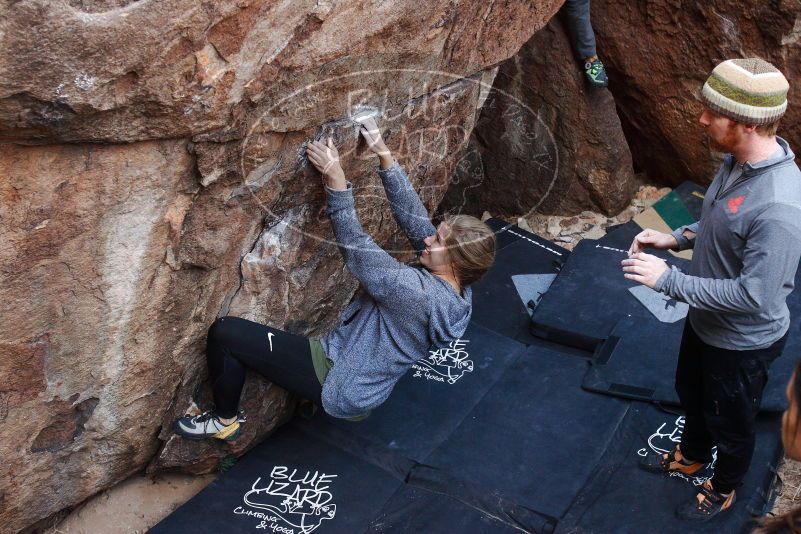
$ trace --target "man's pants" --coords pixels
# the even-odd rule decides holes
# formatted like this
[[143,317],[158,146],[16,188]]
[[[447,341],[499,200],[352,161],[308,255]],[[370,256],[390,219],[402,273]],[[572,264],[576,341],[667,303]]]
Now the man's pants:
[[760,407],[764,387],[768,378],[768,367],[781,354],[787,339],[787,334],[768,348],[742,351],[720,349],[704,343],[696,334],[687,319],[682,338],[676,374],[676,390],[686,415],[681,441],[681,452],[688,460],[705,463],[712,461],[712,447],[717,445],[717,458],[712,483],[715,490],[722,493],[729,493],[740,485],[750,465],[755,445],[755,419]]
[[590,0],[566,0],[560,12],[567,27],[574,48],[574,52],[578,58],[582,60],[596,55],[596,41],[590,20]]

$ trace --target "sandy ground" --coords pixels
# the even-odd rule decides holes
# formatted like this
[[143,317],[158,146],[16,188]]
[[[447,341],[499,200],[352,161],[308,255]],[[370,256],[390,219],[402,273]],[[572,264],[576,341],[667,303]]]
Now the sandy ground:
[[778,515],[789,511],[801,505],[801,462],[785,458],[778,470],[779,476],[783,482],[783,488],[776,501],[772,513]]
[[145,532],[197,493],[216,478],[216,474],[200,476],[193,476],[177,474],[165,474],[153,478],[140,475],[135,475],[122,483],[92,498],[74,511],[55,527],[47,530],[47,534],[140,534]]
[[[194,476],[169,474],[153,478],[137,475],[91,499],[73,512],[54,528],[48,530],[47,534],[91,534],[104,533],[137,534],[144,533],[215,479],[217,475]],[[641,189],[628,208],[613,218],[590,212],[570,217],[548,216],[536,216],[526,220],[512,221],[545,237],[557,241],[571,250],[581,238],[598,238],[604,235],[606,227],[628,221],[670,190],[646,186]],[[801,462],[785,459],[780,466],[779,475],[783,481],[783,488],[776,501],[773,513],[780,514],[801,505]]]

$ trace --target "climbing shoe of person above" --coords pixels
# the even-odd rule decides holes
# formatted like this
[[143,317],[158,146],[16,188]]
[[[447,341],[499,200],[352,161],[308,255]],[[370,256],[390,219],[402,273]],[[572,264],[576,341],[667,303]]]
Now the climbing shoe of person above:
[[701,487],[701,491],[689,501],[679,506],[676,510],[676,514],[679,518],[688,520],[705,521],[730,508],[735,501],[736,496],[736,492],[732,491],[728,494],[721,493],[714,490],[711,480],[706,480]]
[[704,463],[693,462],[687,459],[682,457],[679,447],[666,454],[648,454],[640,459],[639,466],[646,471],[667,474],[674,472],[678,472],[688,476],[692,476],[704,467]]
[[211,410],[194,416],[186,415],[180,418],[175,422],[174,429],[177,434],[187,439],[198,440],[213,438],[225,441],[233,441],[241,434],[241,424],[245,419],[240,414],[234,422],[227,425],[223,423]]
[[603,63],[597,58],[589,58],[585,61],[584,68],[585,74],[591,85],[595,87],[608,87],[609,82]]

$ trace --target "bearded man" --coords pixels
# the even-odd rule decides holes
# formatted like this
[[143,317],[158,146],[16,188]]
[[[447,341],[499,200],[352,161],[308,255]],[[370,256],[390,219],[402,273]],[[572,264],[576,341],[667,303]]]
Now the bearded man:
[[[791,320],[785,298],[791,293],[801,254],[801,174],[788,143],[776,135],[778,123],[787,106],[788,81],[777,68],[762,59],[755,58],[726,60],[714,69],[700,92],[705,108],[699,120],[714,148],[727,153],[706,194],[700,221],[667,234],[646,229],[636,236],[623,263],[624,276],[690,305],[680,348],[675,385],[686,418],[680,444],[671,453],[646,457],[641,464],[646,470],[693,475],[712,460],[712,447],[717,447],[714,477],[704,483],[699,492],[676,511],[681,519],[706,520],[731,507],[751,461],[755,444],[755,423],[770,364],[782,353]],[[647,248],[680,250],[694,248],[688,274],[667,266],[663,260],[642,251]]]

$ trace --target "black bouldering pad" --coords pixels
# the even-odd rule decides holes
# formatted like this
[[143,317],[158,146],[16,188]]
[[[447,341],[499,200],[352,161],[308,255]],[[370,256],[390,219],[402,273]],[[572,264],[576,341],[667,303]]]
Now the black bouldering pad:
[[223,474],[186,503],[150,530],[153,534],[168,533],[217,534],[225,532],[244,532],[343,533],[364,532],[404,482],[361,459],[307,434],[290,423],[280,429],[243,457],[227,472]]
[[511,519],[507,517],[505,522],[499,518],[491,516],[452,497],[413,486],[406,486],[398,491],[384,507],[368,528],[367,533],[377,534],[382,533],[448,533],[471,534],[497,533],[502,534],[520,534],[521,530],[509,523]]
[[581,386],[587,390],[637,400],[677,405],[678,400],[674,387],[677,358],[684,321],[671,324],[652,329],[649,324],[637,318],[626,317],[616,325],[610,335],[596,350],[592,363],[585,376]]
[[496,250],[500,250],[517,241],[523,236],[530,233],[523,230],[516,225],[500,219],[490,218],[484,221],[495,233],[496,237]]
[[786,386],[801,355],[801,263],[796,272],[793,291],[788,297],[786,302],[790,313],[790,323],[788,339],[782,354],[770,367],[768,380],[763,396],[762,409],[770,411],[783,411],[788,406],[785,392]]
[[629,412],[596,468],[593,474],[557,527],[557,532],[568,534],[613,532],[617,534],[723,533],[752,532],[752,515],[762,515],[770,509],[774,496],[775,469],[782,453],[780,434],[780,417],[776,414],[762,414],[758,419],[756,448],[751,466],[742,487],[737,490],[737,499],[732,509],[705,523],[683,521],[675,518],[675,509],[684,502],[691,499],[704,479],[712,474],[708,467],[696,477],[688,478],[681,475],[669,477],[644,471],[637,466],[642,456],[672,449],[680,439],[683,417],[660,410],[652,405],[633,403]]
[[510,365],[516,361],[525,346],[472,322],[462,338],[448,346],[430,350],[428,356],[422,359],[399,381],[387,401],[372,412],[368,418],[355,422],[330,417],[319,412],[308,425],[310,432],[326,438],[346,449],[361,448],[363,443],[353,437],[358,437],[385,450],[387,454],[377,459],[385,469],[395,470],[398,463],[397,455],[420,462],[450,435]]
[[[542,514],[534,520],[541,521],[541,516],[560,518],[592,472],[626,412],[628,404],[621,400],[592,394],[582,390],[579,385],[588,365],[586,360],[560,351],[557,345],[532,345],[504,374],[451,436],[426,459],[424,464],[448,477],[453,477],[464,482],[463,490],[456,490],[454,482],[445,482],[451,494],[472,504],[486,494],[497,495],[496,500],[514,504],[524,509]],[[523,527],[534,531],[541,531],[541,525],[535,524]],[[417,477],[414,469],[408,482],[413,485]],[[430,481],[437,477],[430,475],[425,478]]]
[[[801,294],[801,289],[797,289],[793,297],[794,302],[791,308],[791,323],[788,340],[781,356],[770,366],[768,382],[765,387],[765,391],[763,395],[762,410],[769,411],[783,411],[787,408],[786,386],[801,355],[801,301]],[[797,280],[795,288],[799,288]],[[787,303],[790,304],[790,298]]]
[[534,339],[528,331],[530,312],[517,290],[521,283],[516,284],[513,277],[524,275],[553,275],[557,273],[571,252],[516,226],[512,225],[504,227],[497,234],[498,242],[505,245],[497,250],[494,264],[481,280],[471,285],[473,302],[472,321],[501,334],[526,344],[531,343]]
[[[642,285],[626,279],[622,270],[621,261],[627,257],[625,250],[612,246],[608,240],[582,240],[570,255],[548,291],[535,309],[531,319],[531,332],[539,337],[592,352],[606,338],[621,319],[628,316],[637,317],[649,322],[649,328],[659,328],[662,324],[631,290]],[[688,262],[660,252],[658,255],[670,264],[686,270]]]
[[603,245],[627,251],[631,245],[635,236],[643,230],[635,221],[631,220],[627,222],[607,229],[607,234],[601,238],[603,241]]
[[[676,405],[680,404],[675,389],[675,373],[684,321],[654,326],[653,321],[627,316],[617,324],[608,338],[600,344],[592,360],[593,364],[582,381],[582,387],[588,390],[627,398]],[[786,407],[785,387],[801,354],[801,270],[796,275],[796,288],[787,300],[791,315],[791,321],[788,340],[782,354],[771,366],[761,405],[761,411],[783,411]]]

